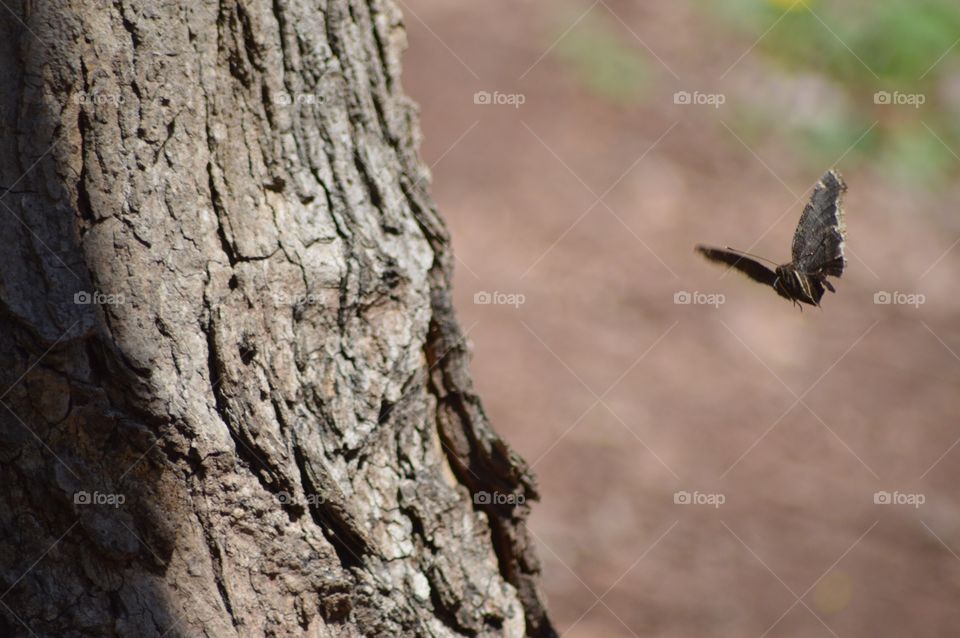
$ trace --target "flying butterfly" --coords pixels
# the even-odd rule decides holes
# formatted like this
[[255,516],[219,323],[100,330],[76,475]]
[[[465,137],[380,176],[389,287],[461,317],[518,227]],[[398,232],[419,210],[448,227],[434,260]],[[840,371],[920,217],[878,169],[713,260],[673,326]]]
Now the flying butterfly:
[[825,172],[815,186],[810,201],[804,209],[794,235],[792,246],[792,261],[778,266],[773,270],[741,252],[731,248],[723,249],[698,245],[695,250],[712,261],[720,262],[738,270],[757,282],[772,286],[777,293],[797,305],[801,302],[819,307],[825,289],[835,293],[835,288],[826,277],[841,277],[846,264],[844,250],[846,231],[842,199],[847,187],[839,173],[832,169]]

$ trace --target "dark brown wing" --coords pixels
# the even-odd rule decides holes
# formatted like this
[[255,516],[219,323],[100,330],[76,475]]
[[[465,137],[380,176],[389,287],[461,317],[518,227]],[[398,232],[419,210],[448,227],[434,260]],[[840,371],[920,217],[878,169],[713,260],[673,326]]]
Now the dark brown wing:
[[695,249],[709,260],[726,264],[738,270],[757,282],[772,286],[776,279],[776,273],[760,263],[741,254],[728,250],[698,245]]
[[835,170],[827,170],[816,184],[810,201],[805,207],[795,232],[792,247],[792,257],[794,266],[800,271],[811,275],[822,274],[840,277],[845,266],[844,246],[846,230],[842,201],[842,197],[847,188],[841,176]]

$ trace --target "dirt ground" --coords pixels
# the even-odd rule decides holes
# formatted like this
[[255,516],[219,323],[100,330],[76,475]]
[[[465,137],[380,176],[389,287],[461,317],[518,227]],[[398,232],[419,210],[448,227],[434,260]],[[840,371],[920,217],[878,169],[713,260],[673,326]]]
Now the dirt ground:
[[[750,139],[739,133],[723,106],[674,104],[672,94],[687,87],[733,92],[763,64],[750,39],[718,31],[689,3],[584,2],[560,7],[530,0],[477,3],[403,0],[410,47],[405,57],[405,88],[422,107],[423,157],[434,169],[434,195],[454,237],[458,310],[474,349],[473,375],[495,426],[536,469],[543,496],[532,517],[553,617],[565,636],[863,637],[960,635],[960,444],[960,307],[955,279],[960,258],[957,187],[932,192],[888,182],[862,163],[848,170],[842,157],[836,164],[847,180],[848,270],[820,309],[799,310],[767,289],[695,256],[694,244],[734,245],[779,261],[789,261],[790,239],[809,190],[826,166],[812,172],[776,139]],[[652,77],[637,104],[597,98],[562,60],[563,41],[589,22],[595,12],[621,26],[620,38],[646,58]],[[874,303],[878,292],[910,294],[924,296],[922,305]],[[696,299],[721,305],[674,303],[679,292],[700,293]],[[474,103],[477,91],[490,91],[492,104]],[[715,79],[743,55],[722,83]]]

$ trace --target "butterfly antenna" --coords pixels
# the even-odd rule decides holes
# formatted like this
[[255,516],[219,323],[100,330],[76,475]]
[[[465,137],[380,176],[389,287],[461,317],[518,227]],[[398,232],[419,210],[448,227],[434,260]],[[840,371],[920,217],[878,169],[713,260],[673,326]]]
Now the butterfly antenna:
[[749,257],[765,261],[776,267],[778,264],[764,257],[749,253],[727,246],[726,249],[733,252]]

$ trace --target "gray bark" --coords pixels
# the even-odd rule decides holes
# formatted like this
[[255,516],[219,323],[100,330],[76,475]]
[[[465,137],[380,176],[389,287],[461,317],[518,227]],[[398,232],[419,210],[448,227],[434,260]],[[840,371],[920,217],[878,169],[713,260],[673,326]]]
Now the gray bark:
[[[151,0],[66,0],[56,3],[9,2],[0,11],[0,182],[13,188],[0,199],[0,577],[0,634],[46,636],[553,636],[537,584],[539,568],[524,521],[537,491],[523,461],[491,430],[467,373],[468,351],[450,305],[451,259],[448,236],[428,194],[429,175],[418,159],[417,110],[400,88],[400,56],[405,36],[399,11],[390,0],[232,0],[168,3]],[[506,504],[474,503],[483,492],[499,494]]]

